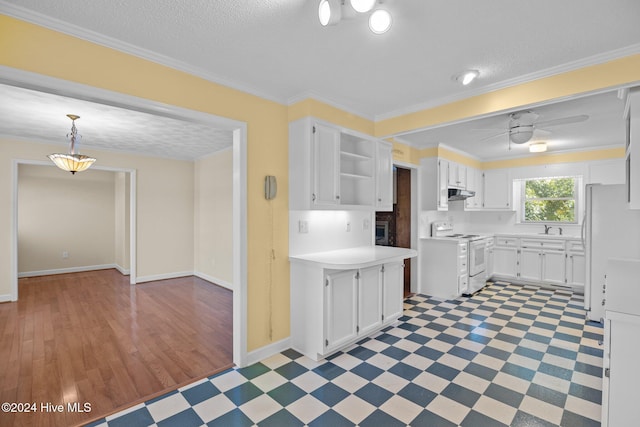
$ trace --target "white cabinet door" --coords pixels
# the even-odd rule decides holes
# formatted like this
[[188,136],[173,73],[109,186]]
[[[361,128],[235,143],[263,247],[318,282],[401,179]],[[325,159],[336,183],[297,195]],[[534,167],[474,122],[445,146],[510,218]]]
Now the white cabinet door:
[[358,283],[356,277],[356,271],[349,270],[344,272],[334,273],[326,275],[325,290],[325,350],[328,351],[337,348],[353,339],[357,336],[357,289]]
[[319,124],[315,124],[313,132],[313,187],[312,202],[314,206],[318,207],[339,205],[339,164],[340,130]]
[[437,185],[438,189],[438,193],[437,197],[438,201],[438,205],[437,206],[438,210],[448,210],[448,186],[449,162],[443,159],[438,159],[438,181]]
[[525,280],[540,281],[542,268],[542,257],[539,249],[527,248],[522,248],[520,254],[520,261],[519,278]]
[[565,254],[564,250],[543,250],[542,253],[543,262],[542,275],[542,281],[544,282],[556,284],[565,284]]
[[384,322],[395,320],[401,316],[403,311],[404,274],[404,263],[391,263],[383,265],[383,316]]
[[483,172],[483,209],[495,209],[508,210],[512,209],[511,204],[511,183],[508,170],[501,169],[487,170]]
[[458,164],[457,167],[457,182],[459,187],[463,189],[467,189],[468,172],[468,168],[464,165]]
[[378,142],[376,146],[376,211],[393,211],[393,170],[392,145],[385,142]]
[[367,334],[380,326],[382,322],[382,290],[383,280],[380,265],[360,270],[358,276],[358,321],[357,332],[362,335]]
[[567,284],[574,286],[580,286],[584,287],[585,283],[586,267],[585,257],[584,253],[569,253],[567,257],[566,273],[567,275]]
[[[466,189],[477,193],[476,169],[470,168],[470,167],[466,169]],[[476,202],[477,200],[476,196],[465,199],[465,209],[468,209],[472,210],[477,208]]]
[[493,269],[496,276],[516,278],[518,271],[518,257],[517,248],[495,246],[494,250]]

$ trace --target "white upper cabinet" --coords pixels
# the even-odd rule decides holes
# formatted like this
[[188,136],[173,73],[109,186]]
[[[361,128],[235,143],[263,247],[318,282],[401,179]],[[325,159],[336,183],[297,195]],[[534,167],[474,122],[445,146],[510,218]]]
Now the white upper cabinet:
[[422,210],[439,210],[444,211],[448,210],[448,161],[437,157],[422,158],[420,162],[421,196],[421,200]]
[[512,210],[512,188],[509,171],[505,169],[496,169],[494,170],[485,170],[483,173],[483,208],[490,210]]
[[482,209],[482,181],[483,183],[482,175],[482,171],[471,167],[467,167],[466,180],[466,188],[467,190],[475,192],[475,195],[466,199],[465,202],[465,210],[477,210]]
[[291,210],[337,209],[365,209],[392,210],[393,206],[392,193],[393,169],[391,144],[349,131],[305,117],[289,124],[289,205]]
[[466,166],[457,163],[449,160],[448,165],[448,186],[451,188],[455,188],[466,189],[467,174],[467,170]]
[[375,202],[376,206],[376,211],[393,211],[393,171],[392,148],[392,144],[381,141],[380,140],[376,145],[376,198]]
[[639,165],[640,153],[640,90],[636,89],[629,93],[625,110],[627,131],[626,140],[626,178],[628,207],[631,209],[640,209],[640,169]]
[[313,162],[312,166],[313,174],[313,192],[311,198],[313,204],[318,207],[325,206],[330,207],[334,207],[340,203],[340,196],[339,165],[340,160],[338,156],[340,141],[340,132],[336,129],[322,125],[316,124],[312,130],[313,134]]

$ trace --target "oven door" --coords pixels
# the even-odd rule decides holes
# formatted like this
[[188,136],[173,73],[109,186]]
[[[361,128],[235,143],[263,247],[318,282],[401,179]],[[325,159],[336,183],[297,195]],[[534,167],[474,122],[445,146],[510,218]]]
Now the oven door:
[[485,252],[486,242],[483,240],[478,240],[470,243],[469,266],[469,276],[472,277],[484,272],[486,268],[485,263]]

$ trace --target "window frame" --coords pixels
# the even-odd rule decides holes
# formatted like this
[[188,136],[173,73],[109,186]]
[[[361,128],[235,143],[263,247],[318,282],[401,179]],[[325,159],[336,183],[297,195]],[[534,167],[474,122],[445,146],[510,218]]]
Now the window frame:
[[[550,176],[527,178],[520,179],[520,201],[519,206],[520,210],[519,221],[520,224],[545,224],[568,225],[575,225],[579,224],[580,200],[581,176],[570,175],[572,176]],[[542,220],[538,221],[528,220],[525,217],[526,213],[525,206],[527,200],[574,200],[574,221],[564,221]],[[574,189],[574,196],[571,198],[567,197],[559,198],[532,198],[528,199],[526,196],[526,185],[528,181],[550,180],[557,179],[565,179],[569,178],[573,179]]]

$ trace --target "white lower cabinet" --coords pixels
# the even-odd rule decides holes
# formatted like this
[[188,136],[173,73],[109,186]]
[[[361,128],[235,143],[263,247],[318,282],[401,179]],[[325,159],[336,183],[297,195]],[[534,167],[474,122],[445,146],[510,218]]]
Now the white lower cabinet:
[[291,300],[291,331],[292,347],[314,360],[318,360],[397,320],[403,313],[403,262],[394,261],[364,268],[347,270],[332,270],[296,263],[291,263],[292,275]]
[[324,333],[325,341],[325,346],[328,351],[334,348],[338,348],[346,343],[350,342],[353,338],[357,336],[357,324],[358,289],[359,285],[356,275],[357,271],[346,271],[327,274],[325,280],[325,302],[324,306],[325,316],[325,329]]
[[524,238],[500,235],[495,237],[495,246],[493,250],[493,267],[489,275],[497,279],[556,285],[567,285],[577,290],[584,289],[585,265],[584,249],[579,239],[537,238]]

